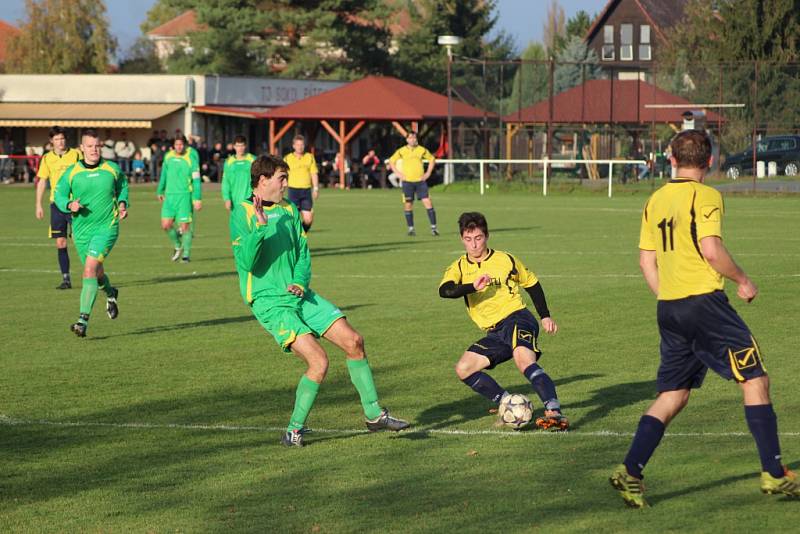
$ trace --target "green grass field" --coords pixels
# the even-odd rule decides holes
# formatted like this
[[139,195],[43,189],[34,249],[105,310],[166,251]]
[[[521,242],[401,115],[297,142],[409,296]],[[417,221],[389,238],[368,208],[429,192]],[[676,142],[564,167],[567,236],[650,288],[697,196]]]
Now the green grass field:
[[[158,225],[159,209],[152,187],[133,188],[131,214],[106,265],[121,294],[119,320],[107,320],[99,297],[87,339],[77,339],[67,328],[77,318],[79,289],[55,291],[59,278],[54,246],[47,240],[46,222],[34,220],[32,188],[3,188],[0,192],[0,283],[3,289],[0,364],[0,532],[280,532],[573,531],[618,532],[667,531],[744,532],[794,529],[800,503],[762,495],[758,489],[759,459],[743,418],[738,387],[711,375],[667,434],[646,473],[650,510],[627,510],[606,479],[624,455],[640,415],[652,398],[659,351],[654,302],[638,272],[638,226],[644,196],[569,195],[434,193],[443,237],[427,236],[424,209],[417,207],[418,238],[406,238],[397,191],[322,192],[311,240],[315,289],[342,307],[365,338],[382,403],[414,424],[413,430],[396,435],[365,433],[359,402],[340,353],[328,344],[332,365],[308,424],[318,431],[308,436],[305,450],[286,450],[277,443],[294,401],[293,390],[304,368],[294,357],[282,353],[240,299],[230,251],[226,217],[216,191],[206,191],[206,207],[199,213],[192,264],[170,263],[171,246]],[[541,364],[554,378],[573,430],[565,435],[496,429],[487,403],[456,379],[452,366],[465,348],[482,334],[467,318],[462,302],[438,298],[437,287],[444,268],[461,252],[454,221],[464,210],[483,210],[490,222],[492,247],[514,252],[539,275],[561,332],[539,339],[545,354]],[[800,304],[800,199],[795,197],[727,199],[726,244],[760,287],[761,294],[752,305],[733,303],[758,337],[772,378],[785,458],[791,467],[800,468],[800,398],[797,393]],[[511,363],[492,373],[508,389],[536,396]],[[72,248],[73,278],[80,280],[77,256]]]

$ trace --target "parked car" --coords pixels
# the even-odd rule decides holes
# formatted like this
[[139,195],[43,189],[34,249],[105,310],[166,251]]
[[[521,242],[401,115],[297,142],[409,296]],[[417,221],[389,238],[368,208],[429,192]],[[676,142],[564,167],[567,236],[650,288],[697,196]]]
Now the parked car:
[[[764,161],[766,166],[770,162],[776,162],[778,173],[788,176],[797,176],[800,172],[800,136],[794,135],[765,137],[758,141],[756,147],[756,161]],[[729,178],[736,179],[743,174],[753,174],[753,167],[752,146],[743,151],[727,156],[721,168]]]

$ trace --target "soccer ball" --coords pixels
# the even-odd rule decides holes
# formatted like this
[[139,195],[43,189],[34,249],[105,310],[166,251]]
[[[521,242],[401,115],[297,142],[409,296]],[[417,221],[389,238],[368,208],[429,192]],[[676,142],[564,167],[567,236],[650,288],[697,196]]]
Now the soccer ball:
[[506,397],[500,404],[498,414],[500,419],[503,424],[517,430],[527,425],[532,420],[533,410],[531,402],[526,396],[519,394],[513,394]]

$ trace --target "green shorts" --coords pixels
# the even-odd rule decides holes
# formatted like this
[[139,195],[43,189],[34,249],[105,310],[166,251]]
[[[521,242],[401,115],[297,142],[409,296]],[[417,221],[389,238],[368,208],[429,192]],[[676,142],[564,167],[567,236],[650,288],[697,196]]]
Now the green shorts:
[[165,195],[162,205],[161,214],[161,219],[173,219],[179,223],[188,223],[192,222],[193,208],[192,198],[190,193],[182,194]]
[[114,247],[118,237],[118,231],[116,228],[109,231],[100,232],[92,234],[87,237],[75,238],[74,242],[82,263],[85,263],[87,256],[95,258],[102,263]]
[[336,306],[309,289],[302,299],[299,306],[287,305],[277,305],[268,298],[256,298],[251,307],[256,318],[267,331],[273,336],[284,352],[291,352],[291,345],[300,335],[311,334],[318,338],[322,336],[337,319],[344,317],[344,313]]

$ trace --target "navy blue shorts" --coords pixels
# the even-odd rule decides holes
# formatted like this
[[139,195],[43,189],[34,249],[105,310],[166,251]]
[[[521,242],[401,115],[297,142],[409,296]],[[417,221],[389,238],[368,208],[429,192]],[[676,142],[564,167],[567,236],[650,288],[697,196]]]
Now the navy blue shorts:
[[288,187],[288,199],[297,206],[300,211],[312,211],[313,205],[312,188],[296,188]]
[[421,200],[429,197],[428,186],[427,182],[423,180],[418,182],[411,182],[403,181],[402,185],[404,198],[406,202],[413,202],[416,194],[417,199]]
[[488,331],[486,336],[470,346],[467,350],[487,357],[491,363],[488,369],[492,369],[498,365],[513,358],[513,351],[518,346],[524,346],[536,352],[537,361],[542,354],[537,345],[539,326],[533,314],[527,308],[512,313]]
[[661,361],[657,376],[658,392],[700,387],[709,368],[725,379],[741,382],[766,375],[760,350],[748,327],[732,307],[723,291],[716,291],[711,293],[670,301],[658,301],[657,316],[661,339]]
[[50,203],[50,215],[51,219],[49,233],[50,238],[58,238],[63,237],[65,238],[70,236],[71,214],[64,213],[56,207],[54,203]]

